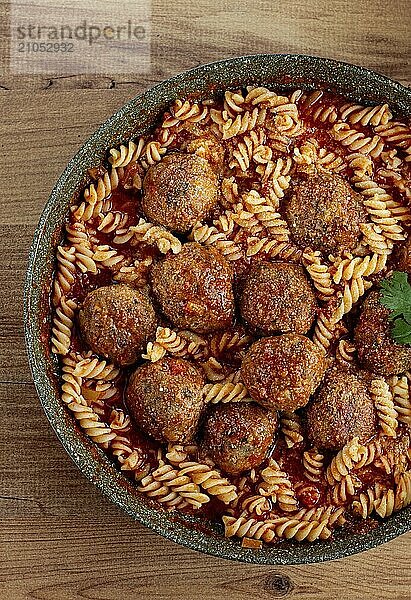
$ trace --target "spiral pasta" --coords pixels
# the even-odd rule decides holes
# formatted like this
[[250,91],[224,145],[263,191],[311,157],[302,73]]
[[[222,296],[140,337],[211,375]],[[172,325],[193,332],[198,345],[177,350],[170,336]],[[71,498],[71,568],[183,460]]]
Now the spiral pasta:
[[381,501],[382,496],[386,491],[384,487],[380,482],[376,482],[373,486],[368,488],[363,492],[360,493],[352,502],[351,507],[354,513],[359,516],[363,519],[367,519],[371,515],[375,508],[376,501]]
[[362,487],[362,483],[356,475],[352,473],[348,473],[347,475],[343,476],[339,482],[335,483],[328,493],[328,497],[329,501],[336,505],[343,505],[347,503],[356,493],[358,489]]
[[177,332],[165,327],[159,326],[156,331],[156,336],[154,342],[148,342],[146,350],[141,357],[154,363],[164,357],[167,353],[179,357],[185,357],[189,356],[197,358],[204,358],[207,354],[207,345],[205,340],[198,335],[188,331],[186,332],[183,331]]
[[398,421],[406,425],[411,428],[411,400],[409,392],[409,384],[407,376],[393,376],[390,380],[390,388],[393,399],[394,410],[396,411]]
[[334,123],[338,118],[338,108],[333,104],[326,104],[321,102],[323,94],[323,92],[319,90],[315,90],[309,94],[303,96],[301,101],[303,107],[308,114],[310,114],[314,122],[319,121],[322,123]]
[[279,200],[283,198],[290,184],[291,178],[290,173],[292,165],[292,160],[289,156],[287,159],[279,158],[276,160],[267,160],[267,162],[261,164],[256,167],[256,171],[261,177],[263,183],[269,184],[271,190],[274,195],[275,202],[272,206],[278,206]]
[[72,299],[66,299],[64,296],[59,299],[59,304],[55,308],[55,315],[53,319],[52,336],[51,344],[53,353],[65,355],[69,352],[71,344],[71,338],[75,314],[78,306],[76,301]]
[[393,398],[388,385],[384,379],[375,379],[371,382],[370,391],[378,416],[380,428],[384,434],[390,437],[396,437],[396,432],[398,425],[397,415],[398,415],[394,405]]
[[116,270],[113,274],[113,280],[119,282],[125,283],[134,287],[142,287],[148,284],[149,267],[153,264],[153,258],[149,256],[140,261],[136,260],[129,265],[127,260],[126,260],[118,265]]
[[346,333],[345,327],[341,324],[339,315],[344,311],[344,306],[342,302],[341,303],[337,310],[330,312],[326,306],[326,309],[321,309],[318,313],[314,328],[313,338],[312,341],[326,356],[328,354],[333,343],[338,340],[338,337],[342,334]]
[[266,237],[262,238],[254,237],[249,237],[247,240],[247,248],[246,253],[247,257],[250,257],[258,255],[265,255],[270,258],[275,258],[298,263],[301,261],[302,254],[302,250],[298,248],[293,244],[289,242],[282,242]]
[[210,110],[211,119],[216,123],[223,140],[228,140],[238,135],[243,134],[254,129],[260,117],[261,120],[260,112],[257,106],[251,111],[246,111],[234,117],[230,117],[226,111],[221,112],[214,109]]
[[238,519],[227,515],[222,517],[225,528],[225,537],[249,537],[267,542],[272,542],[276,537],[286,539],[294,539],[297,541],[313,541],[317,539],[328,539],[332,532],[328,529],[326,521],[313,521],[301,520],[285,517],[280,517],[263,521],[258,521],[252,518],[239,517]]
[[173,128],[181,122],[192,123],[197,123],[205,119],[208,115],[208,107],[198,103],[193,103],[188,100],[183,101],[178,98],[170,108],[170,113],[168,117],[164,119],[161,126],[164,128]]
[[326,301],[335,294],[335,290],[331,276],[329,266],[323,263],[320,251],[305,250],[302,256],[302,261],[312,280],[315,287],[319,293],[318,298],[321,300]]
[[205,464],[194,462],[184,462],[179,465],[180,467],[179,476],[183,477],[188,475],[193,482],[209,494],[216,497],[224,503],[227,504],[237,499],[237,493],[235,485],[232,484],[216,470]]
[[96,443],[103,448],[108,448],[109,443],[117,436],[106,423],[102,422],[100,418],[86,402],[81,393],[81,377],[75,376],[74,371],[77,362],[70,356],[63,356],[63,372],[62,377],[63,381],[62,388],[62,400],[67,406],[82,430]]
[[213,245],[223,254],[227,260],[232,261],[240,259],[243,255],[242,249],[233,241],[228,239],[224,233],[220,232],[213,226],[209,226],[198,222],[194,227],[190,234],[189,239],[208,246]]
[[205,398],[206,403],[210,403],[214,404],[218,403],[237,402],[250,402],[252,401],[244,384],[240,383],[221,382],[223,383],[210,384],[206,384],[203,389],[203,393]]
[[[127,428],[116,427],[116,422],[114,421],[109,423],[111,428],[116,434],[110,445],[110,449],[113,455],[120,464],[120,470],[126,472],[133,477],[136,482],[140,482],[144,486],[143,479],[147,485],[151,478],[146,479],[149,474],[150,469],[150,465],[143,452],[139,449],[134,447],[130,439],[127,435]],[[161,485],[152,482],[154,488],[146,491],[155,491],[161,489]],[[163,489],[164,496],[167,496],[166,490]]]
[[406,471],[400,475],[395,494],[395,499],[394,510],[397,511],[411,504],[411,471]]
[[[92,289],[120,283],[150,291],[154,264],[180,252],[183,244],[192,241],[215,249],[231,263],[237,298],[250,269],[261,261],[289,261],[304,266],[319,305],[313,329],[307,334],[323,353],[325,364],[355,377],[360,363],[353,341],[357,305],[394,265],[389,256],[408,236],[411,222],[409,168],[411,161],[411,129],[393,117],[388,105],[362,106],[323,91],[280,94],[265,87],[227,90],[223,96],[200,101],[192,98],[176,99],[151,131],[110,149],[104,163],[88,170],[89,184],[70,209],[62,240],[56,251],[56,267],[51,296],[53,310],[51,347],[62,365],[62,400],[83,432],[109,454],[142,495],[169,510],[222,517],[226,536],[240,538],[244,547],[256,548],[285,539],[301,541],[327,540],[338,526],[351,525],[354,518],[386,517],[411,503],[411,407],[409,391],[410,374],[370,378],[369,388],[378,414],[378,431],[370,441],[362,443],[356,436],[338,452],[313,448],[304,407],[295,412],[279,412],[278,441],[262,464],[236,476],[219,469],[216,455],[197,442],[158,443],[135,429],[138,414],[126,414],[124,401],[129,371],[89,351],[76,321],[83,300]],[[187,330],[175,330],[165,314],[158,314],[160,325],[142,353],[142,360],[155,362],[166,356],[184,358],[205,376],[200,400],[211,413],[215,404],[253,402],[241,376],[241,364],[249,346],[262,336],[246,323],[200,334]],[[285,215],[291,184],[315,175],[330,182],[343,180],[359,193],[368,217],[358,224],[361,233],[348,250],[341,245],[330,255],[320,252],[318,247],[295,246]],[[145,220],[142,208],[143,177],[152,166],[162,172],[161,160],[170,153],[185,153],[207,161],[218,175],[217,204],[185,235]]]
[[314,448],[304,452],[303,457],[303,464],[305,472],[305,476],[310,480],[315,482],[319,481],[322,477],[323,473],[324,461],[324,455],[320,453],[317,449]]
[[[289,241],[289,231],[287,223],[283,220],[281,216],[258,192],[252,190],[245,194],[243,198],[244,206],[247,212],[255,218],[272,238],[282,242]],[[236,221],[241,223],[241,218]],[[236,217],[233,214],[234,221]],[[245,220],[245,224],[247,225],[247,220]]]
[[229,163],[229,167],[232,169],[238,167],[242,172],[246,172],[250,166],[251,161],[264,164],[270,160],[272,156],[272,149],[262,143],[262,137],[257,135],[256,131],[251,131],[249,135],[243,136],[242,141],[238,141],[232,153],[232,159]]
[[188,462],[192,456],[197,456],[198,452],[197,444],[179,444],[169,443],[167,450],[166,457],[169,463],[176,467],[180,465],[180,463]]
[[126,227],[128,220],[128,215],[123,214],[120,212],[110,211],[104,215],[102,214],[99,215],[99,224],[97,230],[107,234]]
[[382,228],[374,224],[367,223],[363,223],[359,225],[364,238],[364,242],[370,249],[374,253],[380,255],[388,255],[392,252],[393,246],[392,240],[387,238],[384,234]]
[[280,430],[284,436],[287,447],[291,448],[295,445],[301,443],[303,440],[301,418],[296,413],[288,412],[282,412],[280,415]]
[[368,277],[380,272],[385,268],[387,260],[387,255],[374,253],[374,254],[363,257],[358,256],[354,257],[350,254],[344,258],[337,258],[334,262],[333,267],[335,270],[332,279],[335,284],[339,284],[343,281],[348,281],[362,277]]
[[125,433],[131,429],[131,420],[129,416],[121,409],[112,409],[109,420],[109,424],[111,428],[116,431]]
[[188,501],[176,491],[172,489],[169,485],[155,479],[151,473],[142,478],[137,488],[138,491],[150,498],[171,509],[177,508],[181,509],[189,505]]
[[326,522],[328,526],[342,526],[346,521],[345,514],[345,509],[342,507],[336,507],[332,505],[316,507],[308,509],[302,509],[292,517],[299,520]]
[[115,168],[125,167],[131,163],[132,161],[136,161],[141,155],[145,142],[144,138],[140,137],[137,144],[132,140],[130,140],[127,146],[123,144],[118,149],[114,148],[110,149],[109,154],[110,155],[108,159],[109,163]]
[[111,195],[114,190],[118,187],[119,181],[118,170],[113,166],[110,171],[111,172],[106,171],[103,176],[99,178],[95,184],[93,182],[84,192],[84,201],[77,207],[75,209],[73,213],[76,219],[80,221],[87,221],[94,217],[96,217],[101,213],[103,205],[103,201]]
[[210,350],[213,355],[217,357],[227,352],[232,352],[241,351],[251,343],[252,339],[250,335],[246,334],[244,330],[240,328],[235,328],[229,332],[219,332],[213,335],[210,341]]
[[384,144],[379,135],[374,135],[373,137],[369,137],[355,129],[351,129],[349,124],[340,122],[336,122],[333,126],[330,132],[334,139],[353,152],[359,152],[370,156],[376,158],[381,154],[384,149]]
[[363,126],[372,125],[370,126],[386,125],[392,118],[392,114],[387,104],[379,105],[372,107],[366,107],[350,103],[346,103],[339,108],[340,118],[343,121],[347,121],[351,124],[360,124]]
[[389,489],[383,492],[381,496],[375,500],[374,504],[374,508],[376,512],[380,517],[385,518],[389,516],[394,512],[395,504],[395,494],[393,489]]
[[357,303],[361,296],[372,286],[372,282],[366,280],[361,277],[358,277],[345,284],[339,305],[332,315],[330,319],[331,324],[336,324],[342,319],[344,315],[351,311],[353,305]]
[[125,257],[116,250],[107,245],[101,245],[96,247],[92,257],[93,261],[98,264],[102,267],[107,268],[112,268],[116,269],[125,262]]
[[92,357],[88,358],[85,358],[77,362],[75,369],[73,372],[74,375],[87,379],[95,379],[109,381],[115,379],[119,374],[119,369],[115,365],[104,360],[101,360],[96,357]]
[[261,476],[264,482],[259,489],[261,494],[261,490],[270,495],[274,503],[277,503],[281,510],[285,512],[295,512],[298,506],[298,502],[291,481],[285,472],[281,470],[280,466],[274,459],[270,459],[269,466],[261,471]]
[[356,463],[360,462],[362,455],[365,451],[363,446],[359,442],[359,438],[355,437],[346,444],[333,458],[326,472],[327,481],[332,485],[339,483],[350,474],[350,473],[355,467]]
[[180,241],[172,234],[168,230],[161,226],[155,225],[146,221],[142,218],[140,218],[137,226],[130,226],[129,229],[123,232],[118,232],[114,239],[114,243],[119,244],[124,244],[132,240],[132,243],[145,242],[157,246],[161,253],[165,254],[170,251],[174,254],[178,254],[181,250],[182,246]]
[[205,503],[209,502],[209,496],[201,492],[199,487],[183,470],[177,471],[173,466],[166,463],[160,459],[158,468],[151,473],[151,475],[155,481],[164,485],[164,484],[172,491],[178,494],[189,504],[195,509],[199,508]]
[[57,267],[53,287],[53,302],[56,307],[64,295],[69,292],[75,280],[76,266],[76,250],[74,246],[68,247],[58,246],[57,251]]
[[[398,241],[404,239],[403,229],[400,223],[404,218],[409,220],[410,216],[409,209],[404,209],[393,200],[392,195],[388,194],[386,190],[366,176],[361,177],[355,177],[353,180],[354,184],[365,198],[364,205],[371,219],[381,231],[385,237],[391,240]],[[394,212],[399,208],[401,209],[399,214]]]
[[410,127],[403,123],[398,121],[390,121],[385,124],[382,123],[375,128],[376,133],[388,143],[393,144],[401,148],[409,148],[411,143],[411,131]]
[[264,496],[257,494],[252,496],[248,496],[243,499],[240,504],[244,514],[261,516],[264,513],[270,510],[271,506],[270,499]]

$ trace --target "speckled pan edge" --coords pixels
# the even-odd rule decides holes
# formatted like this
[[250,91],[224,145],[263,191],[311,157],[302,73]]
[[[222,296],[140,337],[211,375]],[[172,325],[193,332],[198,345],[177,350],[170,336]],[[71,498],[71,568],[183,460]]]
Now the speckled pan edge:
[[165,107],[178,97],[193,95],[205,97],[216,91],[255,83],[273,85],[278,89],[301,87],[305,89],[324,88],[339,92],[356,101],[388,102],[393,109],[405,117],[411,117],[411,90],[383,76],[357,66],[322,58],[299,55],[267,55],[263,54],[236,58],[209,64],[183,73],[161,83],[130,101],[104,123],[89,139],[70,162],[56,184],[44,209],[35,233],[28,260],[28,268],[24,290],[24,312],[26,345],[36,390],[48,419],[65,449],[82,472],[92,482],[109,498],[135,519],[168,539],[196,550],[223,558],[258,564],[297,564],[321,562],[345,557],[382,544],[410,530],[411,526],[411,508],[406,509],[386,520],[375,530],[366,534],[356,535],[343,531],[338,533],[334,541],[309,544],[288,542],[256,551],[242,548],[237,540],[224,539],[221,527],[215,526],[208,531],[195,519],[165,512],[138,496],[131,485],[103,453],[81,433],[59,399],[56,363],[41,340],[46,315],[42,304],[51,279],[54,262],[54,253],[71,198],[85,180],[86,169],[99,163],[109,148],[126,140],[130,135],[142,133]]

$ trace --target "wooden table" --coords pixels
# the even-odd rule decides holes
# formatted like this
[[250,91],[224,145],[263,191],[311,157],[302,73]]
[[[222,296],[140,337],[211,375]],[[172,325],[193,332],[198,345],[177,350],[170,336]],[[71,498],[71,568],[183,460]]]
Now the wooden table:
[[[411,533],[365,554],[319,566],[283,567],[248,566],[204,556],[164,540],[132,520],[109,502],[82,476],[61,447],[42,412],[31,379],[24,348],[22,315],[22,288],[28,249],[37,220],[53,185],[69,159],[92,131],[129,98],[164,78],[195,65],[224,57],[261,52],[298,52],[338,58],[372,68],[408,85],[410,81],[410,4],[399,0],[281,0],[274,2],[258,0],[249,5],[226,1],[152,0],[152,68],[149,75],[51,77],[33,76],[17,77],[3,70],[0,79],[2,171],[0,256],[2,280],[0,288],[0,388],[1,402],[0,435],[1,460],[0,519],[0,600],[18,600],[24,598],[48,600],[133,598],[190,600],[298,598],[302,600],[361,599],[404,599],[411,597]],[[7,62],[7,42],[3,35],[0,53],[4,67]],[[7,7],[0,2],[3,14]]]

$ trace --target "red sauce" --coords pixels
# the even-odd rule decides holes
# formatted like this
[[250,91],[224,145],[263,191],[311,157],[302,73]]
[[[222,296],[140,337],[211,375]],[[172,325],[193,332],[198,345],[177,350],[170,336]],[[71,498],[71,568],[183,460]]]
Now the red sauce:
[[[327,493],[329,489],[324,473],[319,482],[309,480],[303,466],[303,454],[307,447],[304,442],[288,449],[280,433],[278,440],[272,449],[271,456],[277,461],[295,487],[299,508],[311,508],[329,504]],[[343,158],[353,152],[334,139],[330,132],[332,124],[314,118],[315,111],[333,105],[338,109],[346,103],[346,99],[329,92],[323,92],[314,103],[302,105],[300,111],[304,127],[303,134],[289,139],[287,151],[291,157],[294,148],[311,139],[315,139],[319,145]],[[137,176],[144,177],[144,170],[138,162],[131,162],[125,169],[120,185],[109,197],[109,210],[118,215],[125,221],[125,229],[136,224],[143,215],[141,205],[141,191],[132,188],[133,177]],[[113,233],[99,230],[100,221],[97,217],[86,226],[93,231],[94,244],[115,249],[130,261],[141,261],[149,257],[155,262],[161,258],[161,254],[155,246],[144,243],[135,244],[131,241],[124,243],[115,242]],[[99,267],[97,274],[76,272],[75,278],[67,297],[74,298],[80,305],[89,292],[99,287],[115,283],[116,269]],[[203,130],[209,137],[210,120],[171,129],[174,137],[167,151],[184,150],[190,142],[199,138]],[[132,424],[132,428],[126,433],[134,448],[138,448],[144,460],[154,467],[158,464],[157,453],[159,445],[139,430],[137,424]],[[128,378],[132,368],[123,369],[115,381],[116,393],[104,402],[104,418],[108,421],[114,408],[127,412],[125,393]],[[394,485],[393,475],[388,473],[372,464],[355,472],[362,485],[357,490],[357,495],[378,481],[389,488]],[[232,263],[235,274],[235,286],[237,296],[252,262],[264,259],[262,254],[252,257],[244,257]],[[214,356],[229,370],[239,369],[245,346],[223,351]],[[222,515],[227,513],[227,506],[215,497],[199,511],[207,521],[219,520]],[[260,180],[253,166],[237,178],[240,201],[242,192],[258,187]],[[240,493],[241,498],[258,493],[260,479],[254,480],[246,473],[246,480]],[[366,531],[375,526],[377,521],[368,519],[360,524],[356,517],[350,516],[347,525],[353,531]],[[73,331],[71,349],[76,352],[87,351],[76,324]],[[235,242],[245,251],[250,233],[245,230],[237,235]],[[244,141],[249,132],[227,141],[225,165],[228,161],[227,153],[234,143]],[[349,126],[369,136],[375,135],[372,128],[357,124]],[[390,180],[378,172],[377,167],[374,177],[376,182],[382,185],[390,184]],[[399,188],[389,187],[395,201],[404,202],[404,198]],[[210,217],[208,224],[225,212],[225,207],[218,205]],[[152,140],[161,140],[164,132],[160,125],[152,133]],[[90,173],[95,178],[103,175],[104,169],[100,167]],[[272,512],[268,511],[254,517],[261,520],[272,516]],[[349,177],[352,171],[346,166],[339,174]],[[264,195],[268,193],[269,184],[263,184],[259,191]],[[234,510],[236,517],[242,513],[240,500]],[[333,454],[325,454],[325,467],[330,463]],[[220,176],[230,177],[232,173],[227,167]],[[227,477],[237,486],[241,477]],[[280,151],[273,149],[273,157],[285,156]],[[172,328],[172,324],[161,316],[161,323]],[[222,102],[218,101],[213,108],[222,109]],[[44,329],[43,338],[49,337],[49,329]],[[277,515],[282,513],[277,506],[272,508]],[[374,159],[375,165],[380,166],[380,159]],[[348,325],[351,330],[353,323],[348,319]],[[270,146],[270,138],[268,134],[266,144]],[[211,335],[205,336],[209,344]],[[262,127],[256,126],[256,132],[260,131]],[[187,241],[187,237],[181,237],[182,241]],[[76,221],[71,214],[71,222]],[[267,466],[268,460],[261,467]],[[175,364],[174,371],[179,368]]]

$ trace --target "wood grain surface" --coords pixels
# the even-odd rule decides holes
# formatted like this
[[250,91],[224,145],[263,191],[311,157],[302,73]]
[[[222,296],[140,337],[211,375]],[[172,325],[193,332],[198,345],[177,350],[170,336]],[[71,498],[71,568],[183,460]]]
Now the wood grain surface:
[[28,250],[37,220],[54,183],[67,162],[94,129],[127,100],[149,86],[186,68],[224,57],[261,52],[290,52],[314,54],[350,61],[376,70],[409,86],[410,82],[410,3],[397,0],[257,0],[250,4],[221,0],[173,0],[152,0],[152,67],[149,74],[52,76],[13,76],[7,66],[9,5],[0,1],[0,127],[2,191],[0,198],[0,251],[1,271],[0,300],[0,600],[48,600],[140,598],[157,600],[252,599],[297,598],[303,600],[330,600],[344,598],[355,600],[405,600],[411,598],[411,533],[367,553],[327,564],[284,568],[242,565],[201,555],[168,542],[131,520],[107,500],[80,474],[57,440],[39,406],[27,363],[23,339],[22,288]]

